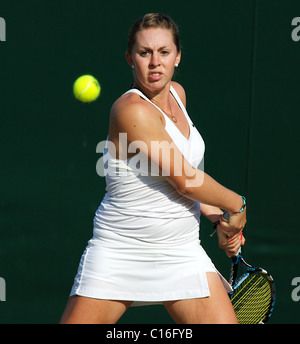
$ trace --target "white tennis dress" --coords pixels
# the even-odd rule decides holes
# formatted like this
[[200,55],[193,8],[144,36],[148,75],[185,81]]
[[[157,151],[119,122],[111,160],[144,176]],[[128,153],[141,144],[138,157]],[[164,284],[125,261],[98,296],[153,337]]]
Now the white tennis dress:
[[[200,244],[199,235],[200,213],[200,204],[182,196],[162,177],[141,173],[141,166],[137,166],[136,162],[133,158],[125,160],[114,159],[107,151],[105,155],[107,160],[106,181],[106,193],[95,215],[93,235],[81,258],[77,274],[70,294],[102,299],[134,301],[132,305],[142,305],[159,303],[163,301],[207,297],[210,293],[206,276],[206,272],[217,272],[221,279],[227,291],[231,290],[230,286],[217,270],[212,262]],[[186,139],[171,120],[139,90],[133,88],[127,92],[135,92],[158,109],[163,115],[165,119],[165,128],[171,138],[188,161],[195,167],[199,166],[203,158],[205,148],[203,139],[191,121],[185,108],[175,90],[171,87],[171,92],[186,116],[190,129],[190,137]]]

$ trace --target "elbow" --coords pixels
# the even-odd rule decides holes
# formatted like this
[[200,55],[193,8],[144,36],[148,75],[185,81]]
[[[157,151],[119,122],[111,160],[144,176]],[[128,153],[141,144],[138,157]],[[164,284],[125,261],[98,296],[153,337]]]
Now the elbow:
[[170,180],[169,181],[179,194],[183,196],[192,199],[198,198],[196,197],[202,189],[201,186],[203,185],[204,181],[204,174],[202,171],[193,169],[193,174],[191,173],[187,177],[187,175],[179,177],[167,178]]
[[191,197],[191,192],[190,188],[188,188],[184,180],[180,178],[166,178],[167,180],[176,191],[179,194],[185,197],[189,198],[190,195]]
[[176,187],[176,191],[181,195],[187,198],[191,198],[192,196],[192,190],[184,185],[182,187],[181,185]]
[[197,198],[196,195],[199,190],[199,189],[196,187],[200,185],[197,184],[197,185],[190,181],[191,180],[187,180],[183,183],[180,183],[176,185],[176,191],[182,196],[190,199],[194,199]]
[[186,178],[181,180],[176,186],[176,188],[177,192],[183,196],[190,198],[194,198],[195,193],[198,194],[200,190],[202,190],[201,186],[203,185],[204,180],[204,176],[201,172],[194,175],[193,178]]

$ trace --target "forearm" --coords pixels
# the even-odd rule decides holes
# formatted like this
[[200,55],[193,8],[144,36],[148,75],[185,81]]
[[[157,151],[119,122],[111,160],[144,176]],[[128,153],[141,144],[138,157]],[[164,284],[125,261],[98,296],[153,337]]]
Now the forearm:
[[236,193],[228,189],[220,184],[211,177],[204,172],[197,170],[196,173],[196,178],[188,180],[188,181],[185,185],[179,192],[186,197],[207,205],[209,205],[226,210],[233,214],[237,212],[242,208],[243,202],[240,196]]
[[221,209],[217,207],[201,203],[200,206],[201,214],[205,216],[209,220],[213,223],[219,220],[219,216],[223,213]]
[[[196,176],[202,176],[202,180],[195,178],[193,183],[190,182],[185,184],[185,187],[179,192],[186,197],[197,201],[202,204],[202,211],[204,205],[204,211],[213,222],[220,221],[223,230],[229,237],[243,230],[246,223],[246,211],[244,205],[244,200],[236,193],[226,188],[221,185],[208,175],[203,172],[198,170]],[[220,209],[229,211],[230,215],[230,219],[228,223],[221,218],[223,217],[217,216],[221,213]],[[211,208],[206,208],[205,205],[213,207]]]

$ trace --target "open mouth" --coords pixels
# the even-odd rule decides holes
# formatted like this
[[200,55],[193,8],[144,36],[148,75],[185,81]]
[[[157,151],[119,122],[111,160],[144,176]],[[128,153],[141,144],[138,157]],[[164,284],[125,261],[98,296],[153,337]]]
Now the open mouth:
[[150,72],[149,74],[149,78],[154,81],[160,80],[163,75],[162,73],[158,72]]

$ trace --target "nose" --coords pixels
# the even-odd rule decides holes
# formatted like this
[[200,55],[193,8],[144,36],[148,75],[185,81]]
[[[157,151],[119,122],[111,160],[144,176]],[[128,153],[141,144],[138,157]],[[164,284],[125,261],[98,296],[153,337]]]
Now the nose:
[[160,60],[158,52],[153,52],[151,57],[150,66],[152,67],[156,67],[160,65]]

